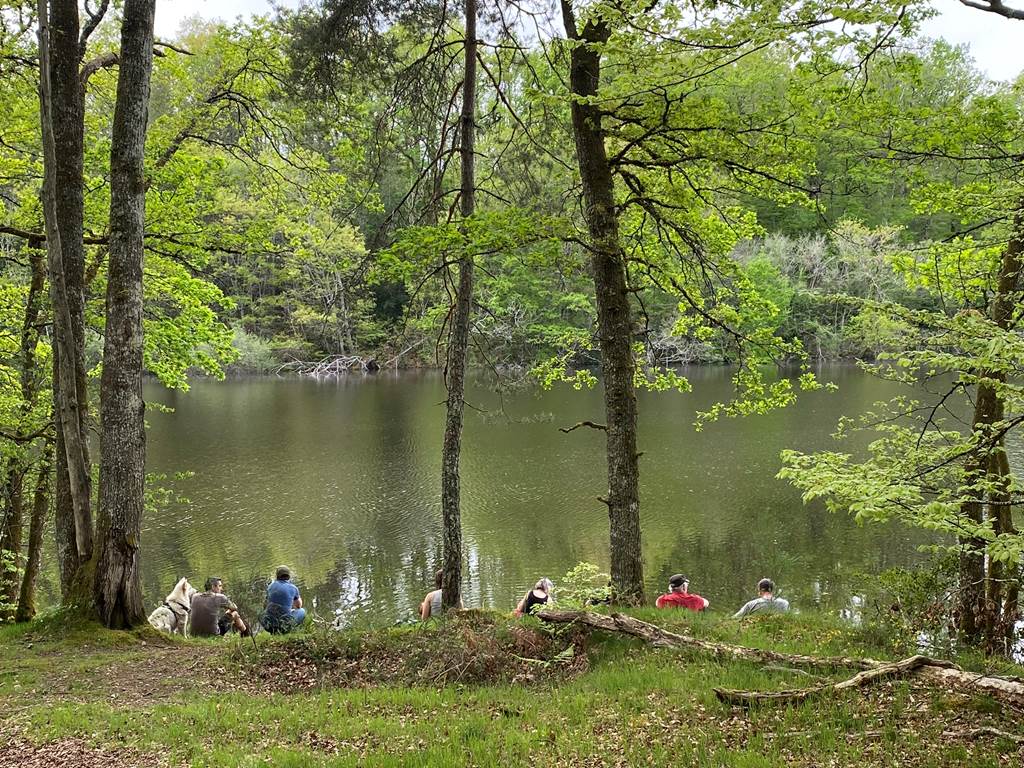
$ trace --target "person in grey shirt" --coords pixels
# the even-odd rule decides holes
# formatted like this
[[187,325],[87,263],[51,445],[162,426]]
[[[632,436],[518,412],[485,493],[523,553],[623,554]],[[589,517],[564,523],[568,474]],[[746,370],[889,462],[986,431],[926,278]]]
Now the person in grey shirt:
[[233,628],[237,629],[243,636],[247,634],[247,627],[238,614],[236,605],[224,594],[223,581],[217,577],[209,577],[205,585],[205,591],[193,597],[189,621],[189,632],[192,637],[225,635]]
[[759,597],[748,602],[734,614],[733,618],[740,618],[759,613],[781,613],[788,612],[790,608],[788,601],[774,596],[775,584],[771,579],[765,578],[758,582]]

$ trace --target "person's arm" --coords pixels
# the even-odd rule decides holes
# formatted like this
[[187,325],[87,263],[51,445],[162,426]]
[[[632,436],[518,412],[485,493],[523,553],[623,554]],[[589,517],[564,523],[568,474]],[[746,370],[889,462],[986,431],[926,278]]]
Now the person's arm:
[[732,618],[737,619],[745,617],[749,612],[751,605],[752,601],[745,604],[734,614]]
[[421,604],[420,609],[420,616],[422,621],[427,621],[430,617],[430,598],[429,593]]
[[518,603],[516,607],[514,612],[516,616],[522,616],[524,608],[529,593],[528,591]]
[[292,585],[295,591],[292,603],[292,609],[294,610],[302,608],[303,602],[297,587],[295,587]]

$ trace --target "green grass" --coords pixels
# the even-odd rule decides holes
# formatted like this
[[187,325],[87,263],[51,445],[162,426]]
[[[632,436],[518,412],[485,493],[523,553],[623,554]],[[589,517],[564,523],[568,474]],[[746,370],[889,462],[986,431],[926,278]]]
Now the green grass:
[[[40,743],[72,738],[102,747],[194,766],[615,765],[761,766],[810,765],[1019,766],[1024,749],[995,740],[951,742],[942,731],[985,724],[1016,732],[1014,716],[986,698],[935,690],[906,680],[840,696],[826,696],[797,706],[734,710],[716,701],[713,688],[774,689],[811,685],[813,678],[746,662],[717,661],[697,653],[651,649],[625,637],[591,637],[588,669],[572,674],[539,664],[533,682],[511,682],[489,666],[480,667],[495,681],[445,685],[397,684],[393,680],[416,680],[417,667],[468,648],[503,649],[524,630],[500,617],[479,617],[467,622],[330,635],[314,632],[264,640],[258,660],[244,644],[162,640],[148,632],[115,633],[84,625],[64,629],[53,622],[0,630],[0,701],[23,734]],[[678,631],[750,646],[829,655],[885,655],[861,636],[818,616],[776,617],[744,623],[641,610],[634,614]],[[310,687],[289,694],[286,685],[258,682],[270,666],[270,680],[288,664],[307,663],[320,672],[367,657],[396,659],[379,682],[363,674],[344,688],[330,684],[330,675],[318,675]],[[556,637],[543,652],[551,654],[568,640]]]

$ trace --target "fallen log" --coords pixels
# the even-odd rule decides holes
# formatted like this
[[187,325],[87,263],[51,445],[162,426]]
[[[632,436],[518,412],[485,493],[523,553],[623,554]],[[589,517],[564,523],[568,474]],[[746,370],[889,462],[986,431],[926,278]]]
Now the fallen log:
[[985,736],[991,736],[1008,740],[1018,745],[1024,745],[1024,736],[1019,735],[1008,732],[989,726],[982,726],[965,732],[947,731],[943,732],[943,737],[952,739],[961,738],[973,740]]
[[842,667],[862,669],[871,669],[884,663],[873,660],[844,657],[822,657],[780,652],[703,640],[689,635],[681,635],[663,629],[655,625],[618,613],[606,615],[588,611],[546,610],[536,614],[542,621],[558,624],[576,624],[603,631],[630,635],[643,640],[656,647],[669,648],[692,648],[721,658],[746,660],[769,663],[785,663],[795,666],[818,668],[833,668]]
[[[652,624],[618,613],[606,615],[588,611],[549,610],[536,614],[543,621],[555,624],[573,624],[593,629],[636,637],[656,647],[692,649],[726,659],[739,659],[770,664],[784,663],[794,666],[817,668],[851,668],[863,670],[886,670],[883,674],[861,678],[857,676],[841,683],[807,688],[807,696],[847,683],[841,690],[858,687],[893,674],[899,668],[899,674],[913,674],[935,683],[943,683],[1024,703],[1024,681],[1016,677],[1005,677],[965,671],[950,661],[917,656],[898,662],[887,662],[868,658],[826,657],[787,653],[710,641],[671,632]],[[782,701],[785,697],[767,694],[763,701]],[[783,691],[774,693],[793,694],[800,692]],[[910,668],[900,668],[901,663]]]
[[802,689],[762,692],[714,688],[715,694],[720,701],[734,705],[749,706],[759,703],[796,703],[825,692],[840,692],[865,686],[879,680],[903,676],[921,667],[934,664],[935,660],[921,655],[916,655],[900,661],[885,664],[863,671],[848,679],[835,683],[828,683]]

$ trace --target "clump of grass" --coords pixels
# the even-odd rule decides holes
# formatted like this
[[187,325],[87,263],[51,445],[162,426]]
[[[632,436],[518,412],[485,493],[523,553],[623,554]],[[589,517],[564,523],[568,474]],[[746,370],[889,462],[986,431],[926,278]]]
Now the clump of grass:
[[421,625],[396,627],[372,632],[348,630],[338,632],[313,630],[266,641],[257,657],[245,645],[238,645],[234,657],[243,675],[251,676],[256,684],[276,690],[307,690],[319,687],[365,685],[433,685],[531,682],[564,677],[583,668],[586,656],[575,652],[581,637],[558,635],[542,631],[536,622],[520,623],[487,611],[464,611]]

